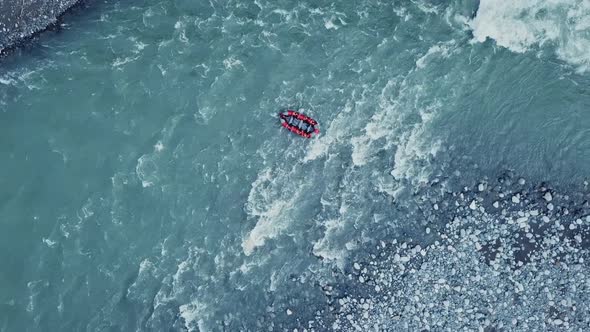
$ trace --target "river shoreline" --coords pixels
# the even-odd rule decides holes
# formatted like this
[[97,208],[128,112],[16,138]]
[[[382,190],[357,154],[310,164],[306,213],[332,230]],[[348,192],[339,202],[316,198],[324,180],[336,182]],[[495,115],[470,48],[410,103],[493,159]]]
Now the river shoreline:
[[[17,4],[8,2],[2,5],[8,8],[0,8],[3,12],[8,14],[0,16],[0,31],[3,35],[0,39],[0,58],[5,57],[28,43],[42,33],[48,31],[55,31],[59,30],[63,21],[65,16],[77,11],[89,8],[90,1],[84,0],[68,0],[58,3],[58,0],[48,0],[42,6],[37,5],[34,9],[22,7],[22,4]],[[30,14],[24,15],[17,15],[16,12],[20,10],[21,14],[25,10],[30,10]]]

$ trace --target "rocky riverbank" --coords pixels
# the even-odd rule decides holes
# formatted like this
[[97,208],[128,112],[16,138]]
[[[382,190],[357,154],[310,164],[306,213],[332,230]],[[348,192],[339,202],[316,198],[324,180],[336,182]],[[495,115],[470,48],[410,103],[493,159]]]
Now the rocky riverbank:
[[4,0],[0,4],[0,52],[13,45],[19,41],[45,29],[56,22],[58,17],[77,4],[80,0],[52,0],[30,1]]

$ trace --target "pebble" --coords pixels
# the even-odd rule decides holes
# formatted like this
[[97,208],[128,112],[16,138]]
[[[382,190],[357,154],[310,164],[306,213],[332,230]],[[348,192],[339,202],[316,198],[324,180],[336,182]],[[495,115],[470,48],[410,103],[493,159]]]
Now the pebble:
[[286,313],[288,316],[292,315],[293,312],[289,309],[288,310],[287,308]]
[[359,264],[355,262],[353,266],[355,270],[360,270],[360,268],[361,268]]
[[552,199],[552,195],[550,191],[548,191],[544,194],[543,199],[544,197],[545,201],[549,202],[552,201],[553,197]]
[[513,198],[511,199],[513,203],[517,204],[520,203],[520,196],[521,195],[517,194],[511,197]]

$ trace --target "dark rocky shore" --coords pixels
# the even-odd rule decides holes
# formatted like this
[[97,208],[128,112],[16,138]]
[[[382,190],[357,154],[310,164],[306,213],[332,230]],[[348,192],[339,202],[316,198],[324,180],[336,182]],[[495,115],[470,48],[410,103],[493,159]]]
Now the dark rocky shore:
[[38,0],[34,1],[12,0],[0,1],[0,52],[33,35],[38,32],[42,31],[52,24],[56,23],[59,17],[79,2],[79,0]]
[[[343,271],[335,271],[332,278],[317,281],[326,297],[324,303],[317,305],[315,312],[296,312],[297,307],[280,308],[268,323],[278,325],[278,330],[301,331],[327,330],[340,331],[481,331],[526,330],[559,330],[580,331],[587,330],[590,323],[588,295],[590,284],[587,278],[590,247],[590,192],[587,180],[574,188],[555,188],[545,183],[531,186],[527,180],[507,172],[495,179],[484,178],[477,183],[464,186],[462,190],[451,189],[442,181],[434,181],[431,187],[416,193],[416,203],[420,205],[421,214],[418,218],[426,236],[422,241],[385,239],[374,242],[374,248],[359,253]],[[410,216],[408,222],[416,222]]]

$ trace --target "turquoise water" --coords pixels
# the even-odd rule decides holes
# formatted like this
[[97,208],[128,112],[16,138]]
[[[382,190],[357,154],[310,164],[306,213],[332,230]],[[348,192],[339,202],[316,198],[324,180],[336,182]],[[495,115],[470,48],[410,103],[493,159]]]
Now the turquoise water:
[[[438,324],[439,329],[588,327],[587,238],[587,166],[590,161],[590,92],[590,9],[585,1],[526,1],[516,4],[503,1],[339,1],[266,1],[148,2],[100,2],[66,16],[60,30],[47,32],[0,60],[0,249],[0,331],[188,331],[379,330],[417,330]],[[281,129],[275,114],[286,107],[299,108],[319,121],[322,135],[308,141]],[[528,253],[523,269],[521,258],[492,259],[499,243]],[[541,298],[552,279],[568,280],[579,287]],[[437,285],[471,279],[478,280],[457,293],[439,293]],[[502,284],[508,297],[470,295]],[[538,236],[544,243],[531,249],[520,237]],[[552,262],[552,252],[562,252],[570,267]],[[443,254],[449,244],[459,254]],[[481,268],[481,275],[466,277]]]

